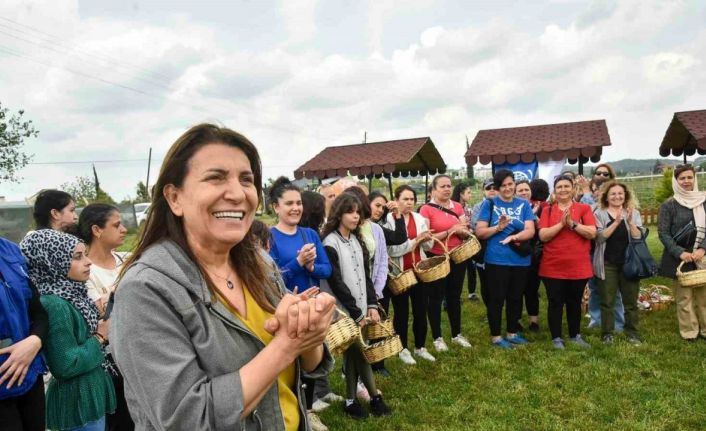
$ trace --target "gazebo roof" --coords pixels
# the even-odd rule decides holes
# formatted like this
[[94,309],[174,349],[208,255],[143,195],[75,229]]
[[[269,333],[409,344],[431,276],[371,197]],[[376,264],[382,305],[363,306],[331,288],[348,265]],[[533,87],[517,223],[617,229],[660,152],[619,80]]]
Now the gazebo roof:
[[438,172],[445,172],[446,165],[431,139],[427,137],[331,147],[328,147],[294,171],[295,178],[317,178],[321,179],[338,176],[355,175],[360,177],[379,176],[383,174],[390,174],[394,176],[401,176],[431,174]]
[[673,117],[660,146],[659,152],[661,156],[666,157],[671,154],[675,156],[680,156],[685,153],[687,155],[693,155],[697,152],[700,154],[706,154],[706,110],[697,110],[695,111],[676,112]]
[[492,162],[497,164],[525,162],[569,159],[570,163],[575,163],[579,158],[586,163],[589,159],[594,162],[600,161],[603,146],[611,145],[610,138],[605,120],[587,121],[508,128],[483,130],[479,131],[465,155],[467,165],[471,166],[477,163],[486,164]]

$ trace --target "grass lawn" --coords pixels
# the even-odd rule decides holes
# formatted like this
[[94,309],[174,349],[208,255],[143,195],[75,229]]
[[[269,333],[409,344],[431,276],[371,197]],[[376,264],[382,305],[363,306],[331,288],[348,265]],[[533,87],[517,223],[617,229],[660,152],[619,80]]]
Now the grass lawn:
[[[394,413],[390,418],[371,418],[358,422],[343,416],[340,404],[334,404],[319,415],[331,430],[672,430],[706,430],[706,340],[690,344],[679,338],[674,305],[661,312],[641,312],[640,328],[645,342],[641,347],[632,347],[621,337],[616,337],[616,344],[606,347],[601,344],[599,329],[582,329],[583,336],[594,346],[591,350],[581,350],[568,346],[564,352],[552,349],[546,322],[546,295],[541,287],[540,334],[526,334],[532,344],[509,351],[491,348],[483,303],[463,301],[463,333],[475,346],[468,351],[449,343],[449,331],[446,318],[442,318],[443,332],[451,351],[443,354],[433,352],[429,332],[427,347],[437,358],[436,363],[420,362],[415,366],[406,366],[397,358],[386,360],[386,366],[393,376],[388,378],[375,377]],[[335,393],[344,394],[339,361],[330,377]],[[653,255],[659,261],[662,249],[655,227],[648,240]],[[671,280],[656,277],[642,282],[671,285]],[[410,323],[409,341],[413,340]]]

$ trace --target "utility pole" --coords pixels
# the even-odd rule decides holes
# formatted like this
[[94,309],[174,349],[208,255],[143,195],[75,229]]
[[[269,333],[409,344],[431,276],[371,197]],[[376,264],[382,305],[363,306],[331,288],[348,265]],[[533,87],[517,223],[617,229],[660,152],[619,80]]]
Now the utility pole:
[[150,146],[148,158],[148,163],[147,176],[145,184],[148,196],[150,196],[150,198],[152,194],[149,187],[150,171],[151,165],[152,149]]
[[367,143],[367,131],[364,131],[364,138],[363,142],[364,144]]

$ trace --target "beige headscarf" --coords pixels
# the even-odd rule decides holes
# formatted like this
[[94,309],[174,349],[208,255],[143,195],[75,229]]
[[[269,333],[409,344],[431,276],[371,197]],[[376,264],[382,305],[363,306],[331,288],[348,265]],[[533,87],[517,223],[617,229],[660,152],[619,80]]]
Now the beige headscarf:
[[693,191],[687,191],[680,186],[674,176],[672,176],[672,184],[674,195],[674,199],[681,205],[687,208],[692,209],[696,226],[697,232],[695,243],[693,249],[695,250],[703,241],[706,236],[706,212],[703,205],[706,200],[706,193],[698,190],[698,181],[696,175],[694,175],[694,184]]

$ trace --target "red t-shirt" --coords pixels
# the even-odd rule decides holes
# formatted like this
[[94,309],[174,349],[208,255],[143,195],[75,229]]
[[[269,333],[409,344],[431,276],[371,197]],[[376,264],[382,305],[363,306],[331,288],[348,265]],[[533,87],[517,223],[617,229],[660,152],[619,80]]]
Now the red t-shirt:
[[[421,261],[421,254],[418,246],[413,252],[408,253],[403,256],[403,270],[411,269],[413,266],[413,262],[419,262]],[[407,237],[410,241],[417,237],[417,232],[416,223],[414,217],[410,214],[407,227]],[[415,261],[413,261],[413,253]]]
[[[582,237],[565,226],[553,239],[545,243],[539,267],[539,275],[542,277],[573,280],[587,279],[593,277],[592,265],[590,253],[591,241]],[[582,203],[572,203],[570,210],[572,220],[583,225],[595,225],[595,218],[590,206]],[[550,207],[543,209],[539,223],[539,229],[551,227],[558,224],[563,214],[556,203]]]
[[[419,214],[429,220],[429,229],[435,234],[447,231],[452,227],[460,222],[458,217],[465,216],[463,208],[458,202],[453,201],[449,201],[451,205],[448,209],[457,214],[458,218],[446,212],[426,204],[421,207]],[[449,238],[447,245],[450,252],[464,241],[455,235]],[[434,241],[434,245],[430,252],[436,255],[441,255],[445,252],[438,242]]]

